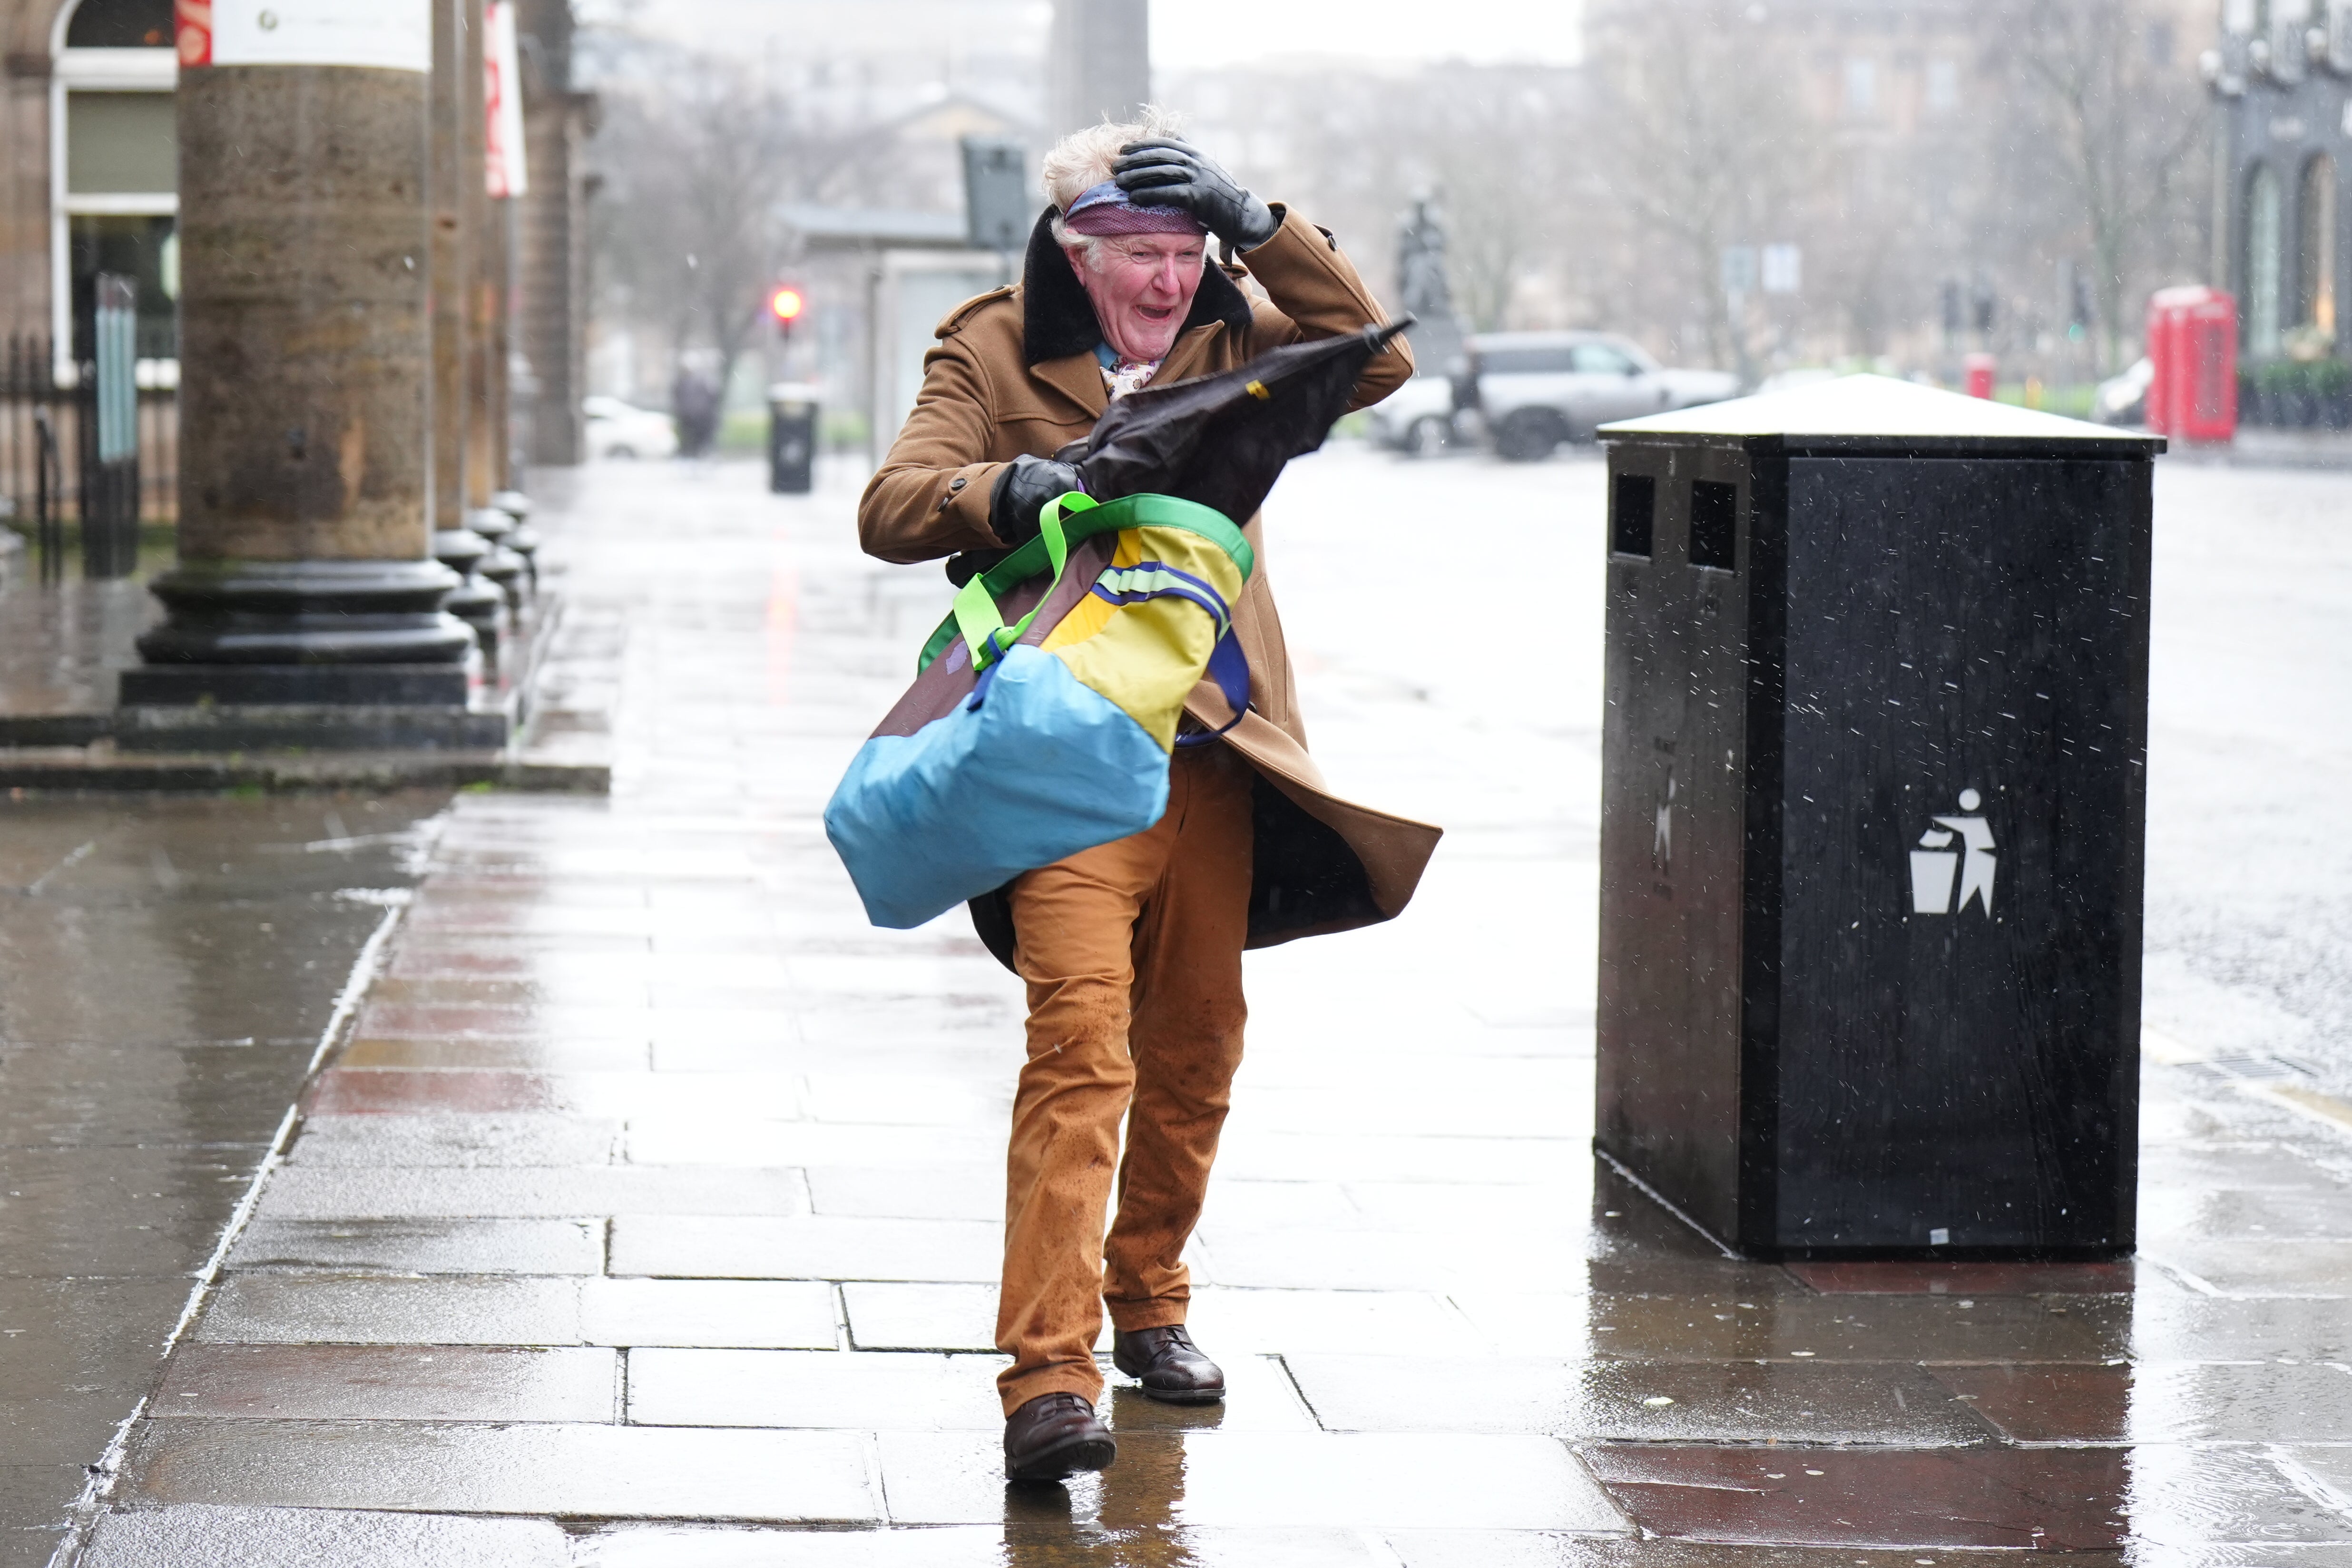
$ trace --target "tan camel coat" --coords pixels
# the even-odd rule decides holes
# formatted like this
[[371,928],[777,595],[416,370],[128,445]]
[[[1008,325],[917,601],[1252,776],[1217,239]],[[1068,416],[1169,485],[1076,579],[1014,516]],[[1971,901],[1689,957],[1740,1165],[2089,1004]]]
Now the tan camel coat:
[[[1023,454],[1047,456],[1087,436],[1108,402],[1095,350],[1102,335],[1084,290],[1049,231],[1047,213],[1031,237],[1023,283],[968,300],[940,322],[915,408],[862,497],[860,539],[869,554],[901,563],[1002,549],[988,525],[992,489],[1003,464]],[[1405,907],[1441,835],[1439,828],[1352,803],[1331,793],[1309,754],[1273,590],[1262,513],[1244,524],[1257,566],[1234,616],[1252,677],[1251,706],[1224,738],[1257,772],[1251,947],[1387,921]],[[1225,371],[1283,343],[1347,333],[1387,319],[1331,236],[1277,206],[1283,223],[1274,237],[1246,253],[1246,266],[1206,267],[1193,307],[1153,384]],[[1410,352],[1401,339],[1370,362],[1357,387],[1353,407],[1377,403],[1413,374]],[[1013,932],[1003,898],[974,900],[974,921],[988,945],[1009,962]],[[1213,681],[1203,680],[1186,703],[1189,713],[1213,731],[1234,718]],[[1252,279],[1267,297],[1253,304],[1238,285]]]

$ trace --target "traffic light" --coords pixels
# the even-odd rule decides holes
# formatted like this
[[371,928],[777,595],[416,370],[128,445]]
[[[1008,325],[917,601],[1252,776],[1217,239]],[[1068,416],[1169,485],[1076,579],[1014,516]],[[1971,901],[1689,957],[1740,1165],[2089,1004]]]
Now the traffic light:
[[772,290],[768,302],[769,310],[782,334],[788,338],[793,325],[804,310],[806,302],[800,289],[788,285],[782,285]]

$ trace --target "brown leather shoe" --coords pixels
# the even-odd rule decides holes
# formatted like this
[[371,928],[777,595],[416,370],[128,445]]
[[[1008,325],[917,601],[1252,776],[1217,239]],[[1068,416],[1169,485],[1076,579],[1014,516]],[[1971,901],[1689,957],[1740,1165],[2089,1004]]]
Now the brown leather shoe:
[[1223,1372],[1192,1342],[1182,1324],[1116,1332],[1114,1342],[1114,1363],[1119,1371],[1139,1380],[1144,1394],[1158,1401],[1185,1405],[1216,1403],[1223,1399],[1225,1389]]
[[1007,1477],[1012,1481],[1055,1481],[1079,1472],[1105,1470],[1114,1462],[1117,1451],[1114,1437],[1086,1399],[1074,1394],[1060,1392],[1040,1395],[1021,1405],[1007,1420],[1004,1440]]

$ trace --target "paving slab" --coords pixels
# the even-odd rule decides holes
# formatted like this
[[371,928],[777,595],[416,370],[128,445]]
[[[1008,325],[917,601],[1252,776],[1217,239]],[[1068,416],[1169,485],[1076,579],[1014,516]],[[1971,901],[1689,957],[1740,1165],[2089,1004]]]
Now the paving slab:
[[405,1568],[568,1568],[572,1561],[563,1530],[550,1521],[322,1510],[181,1506],[114,1512],[100,1520],[80,1562],[84,1568],[373,1568],[394,1563]]
[[491,1349],[461,1346],[238,1345],[194,1344],[174,1357],[148,1409],[158,1419],[241,1417],[296,1420],[593,1422],[618,1419],[619,1355],[613,1350],[537,1346]]
[[580,1293],[580,1334],[587,1342],[603,1345],[833,1350],[840,1337],[834,1288],[823,1282],[625,1279],[603,1278],[583,1281]]
[[[1983,1557],[1908,1548],[1879,1549],[1718,1543],[1578,1536],[1552,1532],[1460,1530],[1382,1531],[1383,1542],[1405,1568],[1965,1568],[1986,1562]],[[2030,1561],[2038,1568],[2127,1568],[2134,1560],[2124,1551],[2081,1552],[2036,1552]],[[2336,1568],[2322,1558],[2298,1555],[2284,1560],[2313,1568]],[[2214,1566],[2238,1560],[2217,1556]],[[2302,1549],[2324,1553],[2327,1548]]]
[[406,1167],[574,1167],[609,1163],[615,1155],[623,1131],[622,1121],[546,1114],[427,1115],[310,1116],[288,1159],[289,1167],[330,1166],[387,1173]]
[[228,1257],[230,1267],[240,1270],[285,1269],[473,1276],[506,1273],[535,1275],[593,1274],[603,1271],[604,1222],[563,1219],[436,1218],[310,1220],[278,1217],[257,1219],[240,1233]]
[[1370,1532],[1343,1530],[1265,1530],[1091,1529],[1076,1533],[1066,1521],[1059,1526],[906,1528],[874,1531],[794,1531],[627,1525],[600,1531],[577,1542],[582,1568],[1084,1568],[1112,1562],[1144,1568],[1388,1568],[1391,1561]]
[[1299,1388],[1326,1430],[1370,1432],[1514,1432],[1633,1442],[1687,1440],[1886,1445],[1914,1448],[1981,1444],[1992,1430],[1948,1388],[1916,1366],[1798,1363],[1568,1362],[1489,1356],[1344,1356],[1306,1352],[1286,1358]]
[[880,1167],[816,1166],[806,1172],[810,1212],[823,1215],[884,1218],[954,1219],[1001,1222],[1004,1212],[1004,1175],[1002,1162]]
[[[1773,1292],[1674,1295],[1591,1291],[1581,1320],[1592,1336],[1588,1344],[1608,1355],[1643,1360],[1914,1361],[1946,1363],[2026,1361],[2100,1361],[2123,1353],[2128,1340],[2111,1313],[2077,1300],[1907,1294],[1860,1298]],[[1502,1312],[1475,1296],[1465,1298],[1465,1310],[1500,1320]]]
[[550,1111],[592,1118],[691,1112],[717,1099],[745,1113],[790,1120],[804,1113],[802,1077],[794,1073],[676,1074],[651,1072],[536,1072],[505,1069],[411,1070],[338,1068],[324,1072],[310,1092],[305,1108],[313,1114]]
[[1002,1263],[1001,1225],[977,1221],[854,1219],[820,1215],[795,1218],[622,1215],[612,1224],[609,1271],[617,1276],[639,1275],[677,1278],[954,1280],[994,1280]]
[[2131,1471],[2123,1456],[2108,1449],[1864,1451],[1822,1448],[1765,1449],[1706,1446],[1622,1446],[1583,1449],[1586,1464],[1646,1532],[1685,1541],[1837,1546],[1894,1544],[1927,1549],[2097,1550],[2119,1547],[2130,1531],[2125,1514]]
[[[1431,1293],[1330,1290],[1255,1290],[1206,1287],[1195,1290],[1187,1321],[1197,1340],[1213,1353],[1275,1353],[1303,1350],[1406,1354],[1448,1341],[1464,1331],[1464,1320],[1445,1300]],[[999,1295],[995,1283],[947,1284],[853,1281],[842,1285],[853,1343],[865,1350],[992,1351]],[[1109,1330],[1106,1323],[1101,1347],[1108,1349]]]
[[2020,1442],[2125,1443],[2352,1443],[2352,1373],[2341,1363],[2168,1363],[2142,1361],[2098,1367],[2009,1366],[1936,1367],[1935,1378],[2002,1433]]
[[555,1075],[647,1070],[656,1066],[651,1042],[642,1038],[484,1038],[480,1037],[364,1035],[355,1037],[338,1060],[350,1068],[436,1070],[476,1069]]
[[2199,1289],[2231,1297],[2302,1297],[2342,1300],[2352,1297],[2352,1240],[2260,1239],[2168,1237],[2152,1240],[2145,1250],[2152,1260],[2175,1272]]
[[178,1503],[600,1518],[693,1518],[855,1522],[878,1518],[861,1438],[830,1432],[728,1431],[583,1425],[484,1426],[417,1423],[188,1419],[144,1425],[124,1467],[118,1495],[138,1505]]
[[[1001,1432],[1003,1419],[992,1380],[1008,1360],[1000,1355],[643,1349],[631,1352],[628,1361],[628,1420],[642,1425]],[[1287,1368],[1276,1358],[1245,1355],[1225,1359],[1229,1397],[1220,1405],[1179,1407],[1150,1400],[1130,1381],[1113,1372],[1102,1409],[1106,1419],[1118,1431],[1206,1430],[1312,1432],[1316,1420],[1296,1394]]]
[[771,1121],[736,1114],[730,1106],[700,1117],[630,1115],[625,1135],[625,1154],[629,1163],[650,1165],[706,1164],[733,1167],[793,1166],[817,1168],[887,1161],[919,1163],[1002,1162],[1003,1130],[950,1129]]
[[[1549,1439],[1492,1436],[1293,1435],[1208,1431],[1127,1437],[1114,1470],[1066,1494],[1067,1518],[1116,1530],[1171,1523],[1192,1528],[1432,1528],[1475,1520],[1492,1527],[1622,1532],[1627,1522],[1564,1447]],[[1014,1521],[1013,1507],[1055,1507],[1055,1499],[1014,1499],[1003,1479],[1001,1441],[994,1433],[885,1433],[877,1438],[892,1521],[951,1524]]]
[[675,1214],[793,1215],[809,1211],[809,1181],[793,1170],[705,1170],[612,1166],[510,1168],[457,1167],[428,1168],[333,1167],[305,1163],[274,1177],[257,1215],[257,1221],[597,1216]]
[[195,1328],[197,1339],[218,1343],[574,1344],[582,1340],[581,1281],[530,1278],[426,1279],[341,1275],[254,1274],[232,1276],[213,1296]]

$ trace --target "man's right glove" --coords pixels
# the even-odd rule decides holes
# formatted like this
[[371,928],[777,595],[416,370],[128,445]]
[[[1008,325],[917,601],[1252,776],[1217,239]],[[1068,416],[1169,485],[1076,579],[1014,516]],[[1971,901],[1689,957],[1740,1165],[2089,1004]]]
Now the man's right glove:
[[1074,465],[1025,454],[1006,464],[992,489],[989,525],[992,532],[1007,547],[1015,548],[1036,537],[1040,531],[1039,514],[1045,503],[1066,492],[1085,489]]
[[1236,183],[1221,165],[1181,138],[1161,137],[1127,144],[1112,173],[1121,190],[1137,205],[1174,206],[1190,213],[1234,252],[1252,248],[1271,239],[1281,226],[1267,204]]

